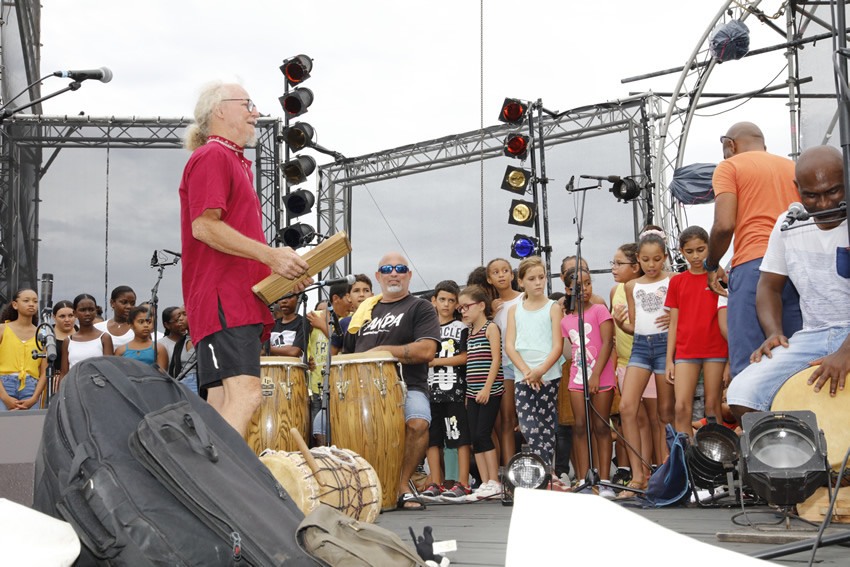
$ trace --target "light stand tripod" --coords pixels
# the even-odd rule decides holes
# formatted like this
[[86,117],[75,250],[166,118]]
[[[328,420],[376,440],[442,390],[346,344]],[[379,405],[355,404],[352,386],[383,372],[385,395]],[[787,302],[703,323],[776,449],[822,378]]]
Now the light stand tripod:
[[[580,356],[580,370],[582,378],[584,398],[585,421],[588,461],[588,470],[583,484],[576,492],[590,490],[594,487],[622,488],[621,486],[601,479],[598,470],[593,467],[593,450],[591,421],[595,412],[591,402],[588,380],[587,355],[585,341],[586,337],[584,327],[584,303],[580,289],[579,282],[582,266],[582,260],[581,243],[583,239],[582,231],[586,196],[585,191],[600,188],[601,182],[591,187],[579,188],[567,187],[569,192],[580,192],[580,206],[575,219],[577,232],[576,249],[576,269],[573,281],[571,302],[575,302],[574,304],[578,319],[579,350]],[[643,494],[644,490],[630,489],[637,493]],[[606,466],[610,467],[610,463],[600,463],[599,466]]]

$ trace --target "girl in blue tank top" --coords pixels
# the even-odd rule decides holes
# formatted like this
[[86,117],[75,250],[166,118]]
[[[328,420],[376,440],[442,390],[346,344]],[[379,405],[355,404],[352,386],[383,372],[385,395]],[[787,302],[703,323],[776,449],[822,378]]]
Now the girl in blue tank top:
[[516,370],[515,395],[517,415],[521,431],[535,453],[551,468],[555,444],[555,434],[558,423],[557,408],[557,396],[563,363],[560,324],[563,315],[560,304],[545,297],[547,278],[545,265],[539,256],[525,258],[520,264],[518,271],[518,281],[524,292],[522,300],[510,308],[508,315],[505,343],[506,352]]
[[167,369],[168,365],[167,351],[164,345],[154,343],[152,339],[153,321],[149,306],[146,303],[132,308],[129,317],[135,337],[125,345],[120,346],[115,352],[116,356],[121,356],[138,360],[150,365],[156,364],[163,369]]

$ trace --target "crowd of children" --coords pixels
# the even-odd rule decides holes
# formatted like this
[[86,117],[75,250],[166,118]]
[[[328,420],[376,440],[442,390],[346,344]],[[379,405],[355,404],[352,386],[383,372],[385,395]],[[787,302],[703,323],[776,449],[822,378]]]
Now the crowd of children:
[[[638,242],[621,245],[614,253],[610,268],[616,284],[610,291],[609,304],[595,293],[588,264],[567,256],[560,267],[565,292],[549,298],[545,295],[549,275],[540,257],[523,258],[515,272],[509,261],[499,258],[472,272],[464,289],[449,280],[438,283],[431,298],[441,323],[441,345],[428,370],[432,419],[426,458],[429,476],[422,500],[456,502],[489,498],[502,493],[498,471],[516,452],[519,438],[552,470],[551,488],[565,491],[570,461],[579,486],[594,468],[602,481],[611,479],[612,459],[618,465],[612,482],[623,485],[622,497],[646,488],[649,474],[667,456],[663,428],[668,424],[690,436],[693,432],[693,397],[699,381],[704,383],[706,415],[721,416],[722,390],[728,383],[725,300],[708,289],[704,266],[709,236],[700,226],[682,231],[678,249],[690,268],[679,275],[670,274],[665,234],[652,225],[641,233]],[[153,312],[148,304],[137,305],[134,291],[121,285],[111,295],[112,319],[98,321],[96,300],[88,294],[55,304],[53,314],[61,353],[56,364],[58,381],[77,363],[90,357],[113,354],[132,357],[168,370],[198,392],[191,375],[181,371],[191,360],[192,344],[183,308],[170,307],[163,310],[164,335],[153,338]],[[325,431],[320,399],[328,353],[335,354],[351,315],[372,293],[372,281],[361,273],[353,285],[337,284],[329,290],[330,305],[323,301],[304,317],[298,313],[300,296],[286,297],[275,304],[276,322],[264,353],[273,356],[303,357],[307,360],[314,442],[321,445]],[[3,312],[0,333],[1,409],[18,410],[35,406],[44,388],[45,363],[33,359],[39,299],[33,290],[19,290]],[[613,499],[614,491],[603,486],[598,494]],[[587,430],[591,432],[592,463],[588,450]]]

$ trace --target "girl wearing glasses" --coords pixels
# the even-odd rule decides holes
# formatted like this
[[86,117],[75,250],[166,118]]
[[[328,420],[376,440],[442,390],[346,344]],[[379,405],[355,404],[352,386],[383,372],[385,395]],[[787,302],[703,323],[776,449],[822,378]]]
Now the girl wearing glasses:
[[515,383],[516,408],[521,431],[534,452],[551,468],[554,450],[556,429],[558,424],[557,407],[557,396],[561,375],[561,367],[564,361],[561,355],[563,346],[560,325],[563,313],[559,304],[545,296],[547,279],[546,268],[540,257],[532,256],[521,261],[518,272],[519,284],[525,290],[521,300],[508,311],[505,344],[506,352],[521,379]]
[[478,500],[500,495],[502,488],[498,480],[498,456],[492,438],[493,426],[500,407],[503,390],[503,378],[501,362],[501,342],[499,328],[491,322],[492,310],[489,296],[481,286],[472,285],[467,287],[459,294],[459,309],[463,320],[469,327],[467,346],[466,376],[467,386],[466,392],[468,421],[473,443],[473,451],[482,484],[468,499]]

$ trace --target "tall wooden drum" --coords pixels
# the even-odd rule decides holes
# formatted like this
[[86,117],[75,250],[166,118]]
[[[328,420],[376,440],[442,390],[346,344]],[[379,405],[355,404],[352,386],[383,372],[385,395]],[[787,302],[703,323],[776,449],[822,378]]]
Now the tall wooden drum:
[[300,432],[303,438],[308,438],[310,412],[307,386],[305,374],[306,366],[299,358],[274,356],[276,357],[261,357],[261,374],[262,400],[260,406],[254,414],[245,439],[258,456],[265,448],[277,451],[297,451],[298,447],[292,439],[289,430],[294,427]]
[[792,376],[778,391],[772,403],[771,411],[809,410],[815,413],[818,426],[824,433],[827,443],[828,459],[833,470],[837,471],[850,444],[850,427],[848,427],[848,418],[850,411],[850,376],[848,373],[845,390],[838,390],[835,397],[831,397],[828,390],[829,382],[827,382],[818,394],[814,392],[813,386],[807,383],[809,377],[817,367],[810,367]]
[[332,444],[338,447],[354,451],[374,467],[382,486],[382,510],[396,509],[402,458],[404,451],[406,386],[398,374],[395,358],[385,351],[332,356],[330,379],[330,429]]

